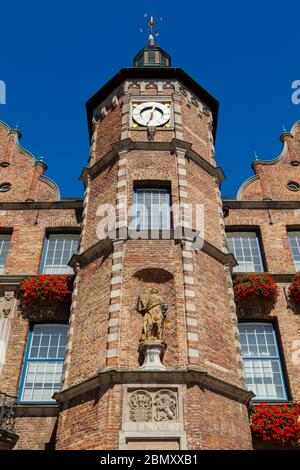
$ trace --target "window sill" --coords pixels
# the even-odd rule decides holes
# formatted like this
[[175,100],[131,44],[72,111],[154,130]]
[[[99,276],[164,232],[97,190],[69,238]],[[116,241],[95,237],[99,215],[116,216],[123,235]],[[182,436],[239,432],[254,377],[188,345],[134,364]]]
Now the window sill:
[[58,405],[56,404],[49,404],[34,403],[30,404],[21,404],[17,405],[16,410],[16,417],[53,417],[58,416]]
[[286,404],[287,405],[292,405],[294,402],[290,400],[286,399],[287,400],[272,400],[264,399],[266,400],[260,399],[258,400],[251,400],[249,407],[253,407],[258,406],[263,404],[272,405],[278,405],[278,406]]
[[295,273],[271,273],[267,271],[263,271],[265,272],[251,272],[253,273],[245,272],[233,272],[233,277],[235,278],[240,275],[250,275],[255,274],[253,275],[265,274],[270,275],[276,282],[281,283],[288,283],[292,282],[293,278]]

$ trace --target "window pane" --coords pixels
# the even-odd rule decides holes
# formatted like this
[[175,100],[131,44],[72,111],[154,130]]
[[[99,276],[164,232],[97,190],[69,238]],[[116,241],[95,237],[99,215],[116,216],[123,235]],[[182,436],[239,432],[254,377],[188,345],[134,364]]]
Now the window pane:
[[46,247],[46,251],[44,269],[44,274],[66,274],[74,272],[68,265],[70,259],[74,253],[77,253],[79,244],[79,235],[58,235],[49,235]]
[[3,274],[5,271],[6,260],[8,252],[11,237],[10,235],[6,235],[2,234],[4,235],[0,235],[0,274]]
[[274,328],[272,324],[254,323],[243,323],[239,325],[241,346],[244,366],[244,376],[247,389],[253,391],[256,395],[255,400],[284,400],[287,398],[276,337]]
[[68,325],[35,325],[31,334],[29,355],[24,367],[26,371],[21,398],[22,401],[52,401],[52,395],[60,389],[63,366],[63,361],[66,349]]
[[134,195],[133,218],[133,228],[136,230],[150,230],[148,229],[157,230],[163,229],[167,230],[170,229],[170,193],[167,189],[149,188],[136,188]]
[[288,236],[292,253],[293,258],[295,265],[296,271],[300,271],[300,232],[289,232]]
[[262,272],[264,271],[260,248],[259,241],[257,236],[255,232],[231,232],[227,234],[228,247],[230,251],[232,251],[235,257],[238,262],[238,266],[234,267],[234,272]]

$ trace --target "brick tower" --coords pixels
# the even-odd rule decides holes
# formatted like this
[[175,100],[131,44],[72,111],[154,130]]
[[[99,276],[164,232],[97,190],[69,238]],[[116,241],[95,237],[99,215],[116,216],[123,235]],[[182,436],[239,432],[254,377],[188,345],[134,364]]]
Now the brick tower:
[[[60,406],[56,449],[252,449],[246,405],[253,395],[244,388],[237,323],[230,271],[236,260],[227,250],[220,190],[223,172],[214,159],[214,140],[217,124],[218,102],[181,69],[171,67],[171,57],[154,43],[154,35],[150,33],[148,45],[134,57],[134,68],[123,68],[87,102],[87,110],[91,142],[89,163],[80,176],[85,186],[83,219],[79,254],[73,256],[70,263],[76,272],[62,390],[54,395]],[[138,297],[148,298],[153,288],[168,308],[168,317],[164,325],[164,345],[161,356],[162,368],[143,369],[144,354],[139,345],[144,319],[137,309]],[[204,233],[202,239],[196,229],[197,220],[194,209],[199,203],[204,209]],[[101,236],[104,215],[111,212],[105,237]],[[181,215],[187,207],[193,208],[192,219]]]

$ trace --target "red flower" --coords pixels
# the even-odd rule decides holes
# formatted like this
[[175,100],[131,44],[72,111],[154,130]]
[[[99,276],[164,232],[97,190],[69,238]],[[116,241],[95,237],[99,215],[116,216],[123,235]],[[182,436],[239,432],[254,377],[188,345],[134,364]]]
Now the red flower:
[[34,304],[32,303],[40,304],[49,301],[58,301],[64,303],[70,303],[71,301],[73,285],[73,276],[65,275],[36,275],[21,281],[18,292],[18,297],[24,304]]
[[246,274],[237,276],[234,282],[234,290],[235,300],[239,301],[246,298],[263,298],[275,301],[278,295],[278,287],[276,282],[270,275],[266,274]]
[[300,405],[296,402],[292,404],[274,405],[263,403],[254,407],[250,412],[250,425],[252,432],[256,439],[267,441],[272,440],[279,443],[283,446],[293,443],[299,443],[300,437],[300,427],[299,423],[300,411]]
[[300,303],[300,273],[298,273],[294,275],[292,283],[289,287],[288,290],[288,295],[290,300],[296,303]]

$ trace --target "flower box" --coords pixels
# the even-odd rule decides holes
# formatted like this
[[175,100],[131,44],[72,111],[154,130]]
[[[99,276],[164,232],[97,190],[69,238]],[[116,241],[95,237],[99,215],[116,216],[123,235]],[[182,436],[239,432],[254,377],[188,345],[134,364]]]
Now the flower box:
[[253,437],[256,441],[264,441],[284,447],[291,446],[298,446],[300,439],[300,406],[297,402],[289,404],[282,404],[278,405],[263,403],[252,407],[249,414],[251,431],[252,431]]
[[269,301],[273,303],[278,296],[278,287],[276,282],[270,275],[266,274],[243,274],[245,275],[240,275],[235,278],[233,287],[234,291],[235,300],[240,303],[247,302],[254,302],[257,300],[261,301],[262,300]]
[[27,305],[68,304],[71,302],[73,285],[73,276],[65,275],[36,275],[21,281],[17,294],[17,296],[20,300],[22,304]]
[[289,287],[288,290],[288,294],[289,300],[295,303],[296,304],[300,305],[300,273],[298,273],[294,275],[292,283]]

